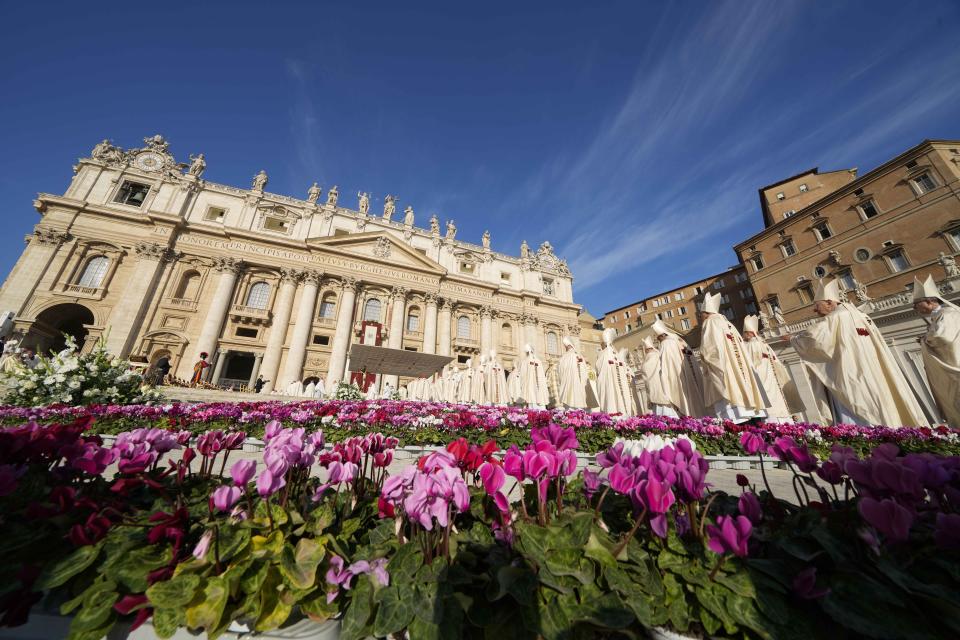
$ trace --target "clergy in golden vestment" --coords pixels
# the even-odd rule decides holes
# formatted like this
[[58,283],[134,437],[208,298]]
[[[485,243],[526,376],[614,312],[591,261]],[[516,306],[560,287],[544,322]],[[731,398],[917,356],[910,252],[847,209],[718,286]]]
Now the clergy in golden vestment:
[[793,422],[792,412],[790,411],[787,396],[793,388],[793,383],[786,368],[773,350],[759,335],[759,317],[755,315],[747,315],[743,322],[743,348],[751,365],[756,373],[769,405],[766,410],[768,422]]
[[814,375],[827,391],[835,424],[884,425],[892,427],[925,425],[929,424],[880,332],[868,316],[849,303],[842,302],[837,281],[833,280],[828,283],[819,285],[815,297],[814,311],[823,318],[809,329],[790,337],[792,345]]
[[922,283],[915,277],[913,293],[913,306],[927,324],[927,332],[921,339],[924,366],[929,384],[938,408],[950,427],[960,429],[960,308],[943,299],[932,276],[928,275],[926,280]]
[[737,423],[745,422],[752,419],[765,417],[766,401],[756,377],[744,351],[742,339],[737,329],[719,311],[721,295],[705,293],[701,313],[701,342],[700,351],[704,385],[704,404],[706,409],[719,417]]

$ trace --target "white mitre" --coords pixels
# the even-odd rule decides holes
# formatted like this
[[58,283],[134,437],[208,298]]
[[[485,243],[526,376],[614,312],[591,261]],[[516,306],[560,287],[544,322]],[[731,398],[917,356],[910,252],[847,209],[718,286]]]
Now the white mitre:
[[711,294],[708,292],[705,294],[701,311],[707,313],[719,313],[721,301],[721,294]]
[[642,344],[645,350],[656,350],[657,348],[650,336],[648,336],[643,339]]
[[616,331],[612,328],[608,328],[603,331],[602,336],[603,342],[608,346],[612,345],[614,339],[616,335]]
[[573,342],[569,337],[565,336],[562,339],[562,344],[566,346],[572,347],[574,346]]
[[841,301],[839,282],[835,279],[825,283],[822,281],[817,285],[817,289],[814,296],[814,301],[822,301],[831,300],[840,303]]
[[927,278],[922,283],[915,275],[914,280],[912,302],[914,303],[927,298],[935,298],[940,299],[941,295],[933,279],[932,275],[928,274]]
[[748,315],[744,317],[743,326],[743,333],[752,332],[755,334],[759,334],[759,317],[755,315]]
[[660,336],[658,335],[669,334],[674,333],[662,320],[658,319],[650,326],[655,335]]

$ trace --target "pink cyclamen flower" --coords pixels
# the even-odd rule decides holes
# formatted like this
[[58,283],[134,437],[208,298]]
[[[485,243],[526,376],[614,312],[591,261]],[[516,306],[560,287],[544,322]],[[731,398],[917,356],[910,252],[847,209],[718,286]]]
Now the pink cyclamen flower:
[[276,475],[269,469],[265,469],[257,478],[256,484],[258,493],[262,497],[268,497],[276,492],[286,484],[285,479],[281,476]]
[[209,530],[202,535],[200,540],[194,549],[192,554],[196,559],[201,560],[205,557],[209,550],[212,540],[213,532]]
[[224,485],[217,488],[212,495],[212,500],[215,507],[222,512],[229,511],[235,505],[242,495],[243,491],[240,487]]
[[505,480],[505,472],[499,464],[487,462],[479,468],[479,474],[485,490],[488,495],[493,495],[501,489]]
[[249,483],[256,473],[257,463],[253,460],[247,459],[237,460],[231,467],[230,473],[235,485],[243,487]]
[[752,531],[752,524],[748,518],[742,515],[737,517],[727,516],[719,516],[716,520],[716,525],[707,525],[707,531],[709,538],[708,547],[717,554],[732,553],[740,557],[745,557],[748,552],[747,544]]

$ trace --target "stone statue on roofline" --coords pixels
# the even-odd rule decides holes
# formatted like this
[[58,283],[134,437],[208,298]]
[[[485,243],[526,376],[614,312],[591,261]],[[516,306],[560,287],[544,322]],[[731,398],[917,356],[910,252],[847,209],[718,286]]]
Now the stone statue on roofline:
[[440,230],[439,225],[439,221],[437,215],[433,214],[430,219],[430,226],[431,234],[435,235],[439,235]]
[[265,170],[261,169],[261,170],[258,174],[254,176],[252,185],[252,189],[256,191],[263,191],[268,182],[268,176]]
[[317,182],[314,182],[312,186],[308,190],[307,199],[311,204],[315,204],[322,193],[322,189],[319,187]]
[[392,217],[395,212],[396,207],[395,203],[396,197],[392,195],[388,194],[385,198],[384,203],[383,215],[383,219],[390,221]]
[[408,227],[413,227],[415,219],[413,207],[408,205],[404,211],[404,225]]
[[197,177],[201,177],[206,168],[206,164],[204,154],[200,153],[195,157],[192,155],[189,156],[191,163],[188,170],[188,174]]
[[363,215],[367,215],[369,210],[369,194],[366,192],[358,192],[358,196],[359,200],[358,207],[359,212]]
[[327,204],[332,206],[336,206],[337,204],[339,193],[337,185],[335,185],[328,191],[327,200]]
[[452,219],[447,222],[446,229],[446,240],[454,240],[456,235],[457,229],[455,224]]

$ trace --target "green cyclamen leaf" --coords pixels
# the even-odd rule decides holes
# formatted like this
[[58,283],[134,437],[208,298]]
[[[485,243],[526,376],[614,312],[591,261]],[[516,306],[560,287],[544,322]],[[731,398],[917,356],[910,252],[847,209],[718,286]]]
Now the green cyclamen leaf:
[[48,566],[34,585],[35,590],[48,590],[63,585],[71,578],[91,566],[99,555],[102,547],[102,543],[94,545],[81,546],[71,554]]

